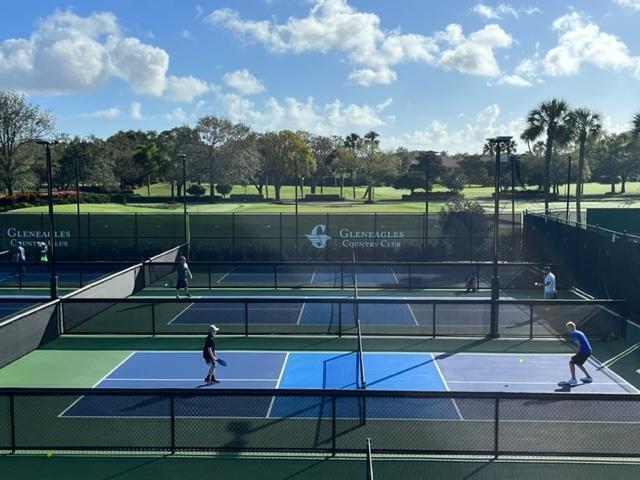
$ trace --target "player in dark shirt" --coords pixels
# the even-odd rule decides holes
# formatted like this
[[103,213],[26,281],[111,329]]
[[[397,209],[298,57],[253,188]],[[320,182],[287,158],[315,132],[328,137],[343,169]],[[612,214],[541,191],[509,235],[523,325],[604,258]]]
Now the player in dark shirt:
[[220,382],[215,377],[215,371],[217,358],[215,351],[215,336],[220,329],[214,325],[210,325],[208,334],[205,340],[203,351],[203,357],[207,365],[209,365],[209,369],[207,375],[204,380],[208,384],[216,384]]

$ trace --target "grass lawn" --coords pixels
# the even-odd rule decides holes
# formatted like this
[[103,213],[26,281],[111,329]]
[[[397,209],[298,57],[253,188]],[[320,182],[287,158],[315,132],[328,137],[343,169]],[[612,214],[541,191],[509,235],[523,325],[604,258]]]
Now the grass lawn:
[[[386,187],[376,187],[375,204],[364,204],[362,197],[365,191],[364,187],[356,187],[356,201],[353,201],[351,188],[345,188],[344,193],[349,195],[344,202],[299,202],[299,211],[303,213],[424,213],[424,201],[410,202],[400,200],[402,194],[410,192]],[[213,213],[293,213],[293,186],[283,187],[282,197],[286,204],[262,203],[231,203],[223,202],[212,204],[191,204],[187,206],[190,212]],[[633,207],[640,208],[640,182],[630,182],[624,195],[604,195],[610,189],[609,185],[590,183],[585,185],[585,195],[582,205],[583,209],[603,207],[618,208]],[[81,204],[81,212],[145,213],[182,213],[182,204],[137,204],[131,203],[127,205],[115,204]],[[492,187],[471,186],[462,191],[467,199],[477,201],[488,211],[493,211]],[[516,201],[516,211],[539,210],[543,209],[543,201]],[[155,184],[151,190],[152,195],[170,195],[168,184]],[[38,213],[48,211],[46,206],[13,210],[7,213]],[[505,193],[500,205],[500,211],[508,214],[511,210],[509,194]],[[75,205],[57,205],[54,210],[61,213],[75,213]],[[549,204],[553,210],[564,210],[566,204],[564,200]],[[439,212],[444,202],[430,202],[430,212]],[[325,193],[339,193],[339,189],[335,187],[325,187]],[[244,193],[244,187],[236,186],[233,193]],[[433,191],[447,191],[442,186],[436,186]],[[575,210],[575,199],[571,196],[571,209]],[[248,187],[246,192],[254,193],[256,188]],[[146,188],[137,190],[146,195]],[[564,195],[565,190],[561,188],[560,195]],[[309,193],[309,188],[305,186],[305,193]],[[271,187],[269,194],[274,194]]]

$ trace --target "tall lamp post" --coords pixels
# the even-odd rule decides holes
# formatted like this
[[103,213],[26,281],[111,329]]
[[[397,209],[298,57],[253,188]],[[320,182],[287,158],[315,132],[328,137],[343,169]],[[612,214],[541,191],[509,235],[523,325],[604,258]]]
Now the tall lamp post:
[[425,195],[425,238],[424,242],[425,246],[425,256],[428,250],[429,226],[429,183],[430,163],[431,159],[437,155],[437,152],[430,150],[423,153],[424,164],[425,184],[424,183]]
[[77,261],[81,260],[82,252],[81,231],[80,208],[80,201],[79,178],[79,156],[75,156],[75,170],[76,192],[76,203],[77,237]]
[[54,217],[52,179],[52,167],[50,146],[59,143],[56,141],[52,141],[40,139],[36,139],[36,143],[45,146],[45,151],[48,185],[48,202],[49,224],[49,255],[51,267],[50,286],[50,293],[51,299],[58,299],[58,279],[56,270],[55,241],[55,228]]
[[490,336],[494,338],[499,337],[499,286],[498,263],[499,207],[500,162],[500,155],[501,145],[505,145],[508,151],[512,136],[501,136],[487,139],[490,144],[495,146],[495,164],[494,199],[494,221],[493,244],[493,263],[491,283],[491,315]]
[[295,257],[298,261],[298,185],[299,181],[298,172],[298,161],[297,156],[294,160],[294,174],[295,178],[294,180],[295,188],[294,193],[295,215]]
[[571,157],[569,154],[568,159],[568,165],[567,182],[566,203],[566,220],[568,223],[569,219],[570,196],[570,191],[571,169]]
[[186,154],[182,153],[178,153],[177,156],[181,161],[182,165],[182,183],[183,205],[183,219],[184,239],[184,243],[188,245],[190,238],[189,240],[188,218],[187,211],[186,172]]

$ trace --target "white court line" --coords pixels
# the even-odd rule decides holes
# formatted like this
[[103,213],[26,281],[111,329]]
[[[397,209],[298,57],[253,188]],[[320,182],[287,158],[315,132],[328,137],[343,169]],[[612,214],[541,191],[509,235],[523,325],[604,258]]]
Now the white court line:
[[[450,391],[449,387],[445,379],[434,355],[431,353],[430,355],[438,373],[445,387],[446,391]],[[463,418],[455,400],[456,399],[451,399],[451,400],[458,415],[460,420],[463,420]]]
[[310,284],[313,284],[314,282],[315,277],[317,269],[316,268],[315,266],[310,280]]
[[[128,361],[131,357],[137,353],[136,351],[132,352],[114,367],[110,371],[94,384],[91,388],[94,389],[104,380],[115,371]],[[83,395],[78,398],[73,402],[58,415],[58,418],[61,418],[65,413],[79,402],[85,396]]]
[[[303,302],[302,306],[300,310],[296,324],[299,325],[300,325],[301,318],[306,305],[307,304]],[[302,297],[305,299],[308,297]]]
[[[289,356],[289,352],[287,352],[280,371],[276,384],[275,389],[279,389],[280,385],[283,375]],[[270,418],[274,402],[275,402],[275,395],[271,400],[267,413],[265,418]]]
[[400,284],[399,280],[396,275],[395,270],[391,266],[390,269],[396,283],[396,284]]
[[[408,309],[410,314],[414,321],[417,327],[418,325],[419,327],[419,323],[409,303],[407,303],[405,304]],[[406,297],[404,297],[402,298],[406,300]]]
[[236,268],[235,267],[221,277],[216,281],[217,284],[221,283],[224,279],[236,270]]
[[170,325],[178,318],[183,314],[191,307],[195,304],[191,303],[190,303],[167,323],[167,326]]
[[[507,380],[503,381],[488,381],[484,380],[468,381],[457,381],[449,380],[449,384],[512,384],[535,385],[547,385],[551,384],[558,387],[557,383],[550,380],[545,382],[523,381],[511,381]],[[621,384],[611,381],[613,382],[591,382],[590,385],[619,385]],[[582,386],[582,383],[577,384]]]

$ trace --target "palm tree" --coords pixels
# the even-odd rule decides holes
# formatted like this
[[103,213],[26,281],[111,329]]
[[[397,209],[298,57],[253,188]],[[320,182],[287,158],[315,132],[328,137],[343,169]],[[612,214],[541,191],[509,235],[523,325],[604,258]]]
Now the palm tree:
[[581,223],[581,199],[583,191],[583,182],[584,160],[586,145],[587,141],[600,135],[602,130],[601,117],[599,113],[590,110],[586,108],[580,108],[573,111],[571,117],[571,128],[573,136],[579,146],[578,169],[576,179],[576,219],[577,223]]
[[535,108],[530,111],[527,116],[527,127],[521,136],[522,139],[528,142],[534,141],[540,137],[546,136],[545,153],[544,190],[545,212],[548,212],[549,206],[549,187],[551,160],[554,142],[562,143],[567,140],[570,109],[568,103],[563,100],[553,99],[551,100],[542,102]]
[[640,112],[639,112],[634,115],[632,122],[632,130],[634,137],[640,137]]

